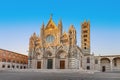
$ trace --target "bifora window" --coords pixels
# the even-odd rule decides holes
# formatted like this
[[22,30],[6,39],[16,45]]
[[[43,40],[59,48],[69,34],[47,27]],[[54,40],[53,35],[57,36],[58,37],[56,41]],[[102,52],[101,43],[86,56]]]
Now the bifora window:
[[89,31],[85,30],[84,29],[83,33],[87,33]]
[[87,37],[87,35],[82,36],[85,37]]

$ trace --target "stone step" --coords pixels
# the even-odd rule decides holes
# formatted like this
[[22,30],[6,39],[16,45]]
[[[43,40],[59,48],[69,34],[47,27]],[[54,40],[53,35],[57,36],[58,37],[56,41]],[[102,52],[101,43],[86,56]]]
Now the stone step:
[[94,71],[87,70],[79,69],[9,69],[7,70],[1,70],[4,72],[40,72],[53,73],[94,73]]

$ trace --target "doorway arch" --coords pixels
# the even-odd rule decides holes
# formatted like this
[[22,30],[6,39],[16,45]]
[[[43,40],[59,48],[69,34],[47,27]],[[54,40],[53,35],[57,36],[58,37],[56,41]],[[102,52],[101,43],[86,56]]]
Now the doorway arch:
[[110,71],[110,59],[108,58],[101,58],[100,63],[101,61],[101,71],[103,71],[101,72]]

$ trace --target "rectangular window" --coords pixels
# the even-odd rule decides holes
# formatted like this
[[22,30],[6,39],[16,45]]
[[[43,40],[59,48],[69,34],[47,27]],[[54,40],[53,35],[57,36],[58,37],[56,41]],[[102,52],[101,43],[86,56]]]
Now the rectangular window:
[[8,65],[8,68],[10,68],[10,65]]
[[2,65],[2,68],[5,68],[5,65]]
[[98,64],[98,60],[96,58],[95,63],[96,64]]
[[87,66],[87,70],[90,70],[90,66]]
[[90,63],[90,59],[91,58],[87,57],[87,63]]

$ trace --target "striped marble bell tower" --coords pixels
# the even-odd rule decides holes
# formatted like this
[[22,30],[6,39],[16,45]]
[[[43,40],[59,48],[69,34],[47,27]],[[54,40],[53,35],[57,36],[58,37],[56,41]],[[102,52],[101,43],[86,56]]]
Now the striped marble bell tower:
[[85,55],[91,54],[90,53],[90,22],[88,21],[89,22],[85,21],[81,24],[81,47],[84,54]]

